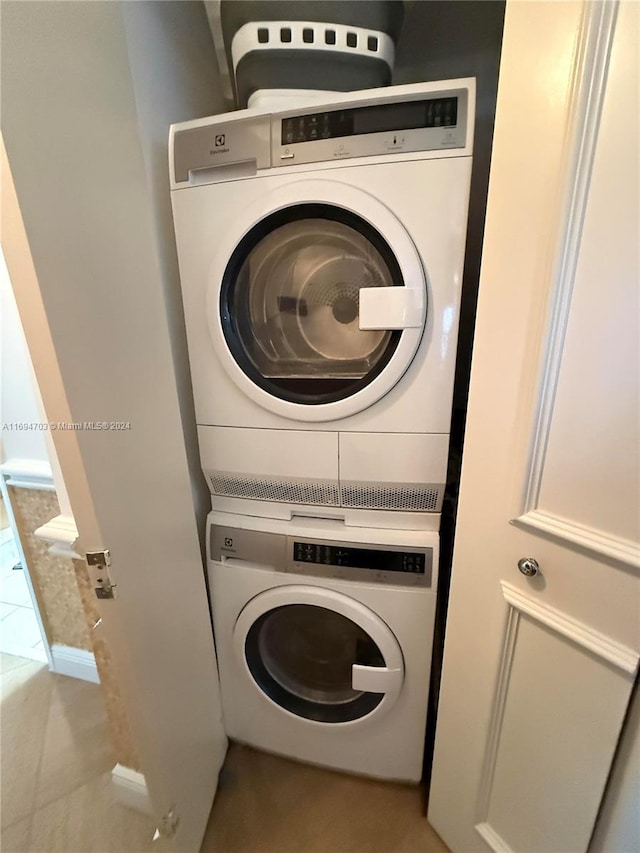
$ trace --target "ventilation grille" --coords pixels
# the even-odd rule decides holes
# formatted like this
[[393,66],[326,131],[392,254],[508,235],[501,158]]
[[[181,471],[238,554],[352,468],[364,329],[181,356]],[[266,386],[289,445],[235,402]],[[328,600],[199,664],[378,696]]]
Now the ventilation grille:
[[353,482],[343,482],[341,486],[341,505],[347,507],[413,511],[432,512],[438,512],[441,508],[444,489],[443,485],[426,484],[422,485],[394,484],[377,484]]
[[339,490],[337,483],[330,481],[257,477],[218,472],[210,476],[210,483],[213,493],[221,496],[300,504],[427,512],[437,512],[441,510],[445,485],[437,484],[412,485],[380,483],[344,482]]
[[214,495],[254,499],[266,501],[277,501],[289,503],[339,506],[339,491],[336,483],[329,481],[299,480],[245,476],[216,472],[209,478]]

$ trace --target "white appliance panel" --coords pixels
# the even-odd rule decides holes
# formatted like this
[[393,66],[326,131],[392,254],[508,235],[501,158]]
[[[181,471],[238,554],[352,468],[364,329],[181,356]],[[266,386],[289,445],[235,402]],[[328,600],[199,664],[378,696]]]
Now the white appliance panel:
[[446,479],[447,458],[449,438],[447,434],[377,433],[341,433],[339,438],[340,482],[402,483],[413,484],[444,483]]
[[216,494],[240,495],[259,501],[284,501],[288,503],[313,503],[329,506],[339,506],[338,434],[329,432],[305,432],[293,430],[259,430],[198,426],[198,436],[202,468],[212,490]]
[[395,213],[419,250],[427,280],[427,317],[421,343],[411,365],[397,385],[369,409],[338,421],[316,424],[284,418],[258,406],[238,389],[216,358],[205,314],[217,241],[215,236],[241,215],[243,209],[268,195],[269,191],[299,180],[299,174],[270,175],[177,191],[172,195],[197,419],[198,424],[271,428],[323,429],[339,427],[340,431],[366,431],[370,428],[386,432],[426,432],[445,433],[449,431],[464,254],[468,194],[463,191],[470,181],[471,160],[457,157],[341,169],[337,179],[379,197]]
[[315,432],[310,434],[295,430],[257,430],[198,426],[198,436],[203,467],[218,470],[235,470],[242,473],[263,476],[307,477],[311,479],[328,478],[338,481],[338,434],[331,432]]

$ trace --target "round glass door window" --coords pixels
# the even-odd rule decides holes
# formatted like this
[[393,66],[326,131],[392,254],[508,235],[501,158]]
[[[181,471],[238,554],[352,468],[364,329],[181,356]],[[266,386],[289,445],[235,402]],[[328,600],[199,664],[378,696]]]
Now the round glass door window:
[[247,233],[235,250],[227,266],[222,283],[220,307],[224,337],[236,362],[253,382],[279,399],[306,404],[320,404],[348,398],[372,381],[385,368],[400,340],[401,331],[359,329],[359,292],[361,288],[404,286],[400,268],[388,244],[374,228],[352,212],[325,204],[301,204],[271,214]]
[[254,679],[262,690],[278,705],[299,716],[322,722],[335,723],[351,721],[367,715],[380,704],[385,695],[355,690],[352,686],[352,664],[385,667],[385,660],[378,646],[360,626],[335,611],[315,605],[293,604],[274,608],[258,618],[248,632],[245,643],[246,662]]

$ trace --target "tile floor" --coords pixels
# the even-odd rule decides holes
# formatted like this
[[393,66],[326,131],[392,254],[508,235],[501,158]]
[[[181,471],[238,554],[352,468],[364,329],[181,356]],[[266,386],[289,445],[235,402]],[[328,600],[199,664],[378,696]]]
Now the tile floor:
[[0,849],[5,853],[151,853],[154,827],[151,819],[123,807],[113,801],[111,789],[111,770],[116,762],[109,739],[105,710],[99,685],[53,674],[41,663],[3,654],[0,658],[0,712],[1,822]]
[[[1,846],[3,853],[151,853],[156,850],[151,840],[155,826],[151,819],[114,803],[109,774],[115,762],[109,740],[100,686],[52,674],[40,663],[1,654],[0,678]],[[384,783],[335,773],[271,756],[240,745],[231,745],[221,776],[219,788],[202,848],[203,853],[437,853],[448,852],[424,818],[421,790],[416,787]]]
[[15,570],[14,566],[20,561],[18,551],[9,528],[0,531],[0,652],[23,657],[43,662],[47,660],[41,636],[23,570]]

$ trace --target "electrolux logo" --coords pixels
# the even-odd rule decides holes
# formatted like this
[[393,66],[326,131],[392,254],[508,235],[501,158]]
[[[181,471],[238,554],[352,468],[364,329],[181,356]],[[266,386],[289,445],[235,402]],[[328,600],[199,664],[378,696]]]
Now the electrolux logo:
[[210,149],[210,155],[215,155],[227,153],[229,152],[229,148],[226,145],[226,134],[216,134],[214,138],[214,148]]

